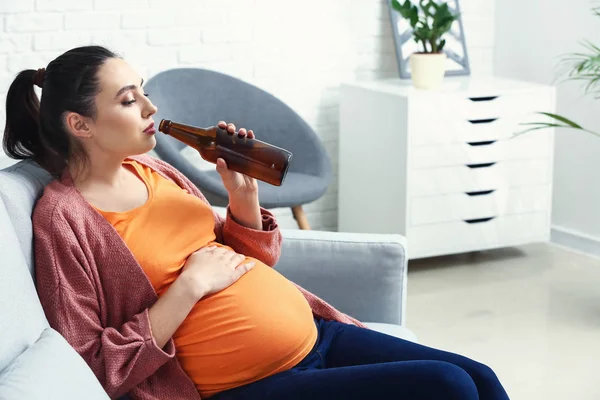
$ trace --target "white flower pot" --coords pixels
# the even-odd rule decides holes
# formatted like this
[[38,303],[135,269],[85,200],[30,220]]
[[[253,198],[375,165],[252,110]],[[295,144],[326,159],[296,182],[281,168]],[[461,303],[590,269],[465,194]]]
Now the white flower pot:
[[446,60],[447,58],[445,53],[415,53],[410,56],[410,63],[412,80],[415,87],[423,89],[434,89],[439,87],[443,83],[446,67]]

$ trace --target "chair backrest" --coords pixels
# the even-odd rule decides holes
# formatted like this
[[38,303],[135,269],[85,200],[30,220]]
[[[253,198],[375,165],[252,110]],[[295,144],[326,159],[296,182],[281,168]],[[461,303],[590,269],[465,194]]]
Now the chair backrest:
[[[144,87],[159,110],[155,118],[157,123],[163,118],[191,125],[204,127],[213,126],[220,120],[234,123],[238,127],[244,127],[255,130],[258,139],[286,149],[294,154],[289,170],[317,176],[328,176],[330,172],[330,163],[326,152],[315,132],[298,114],[277,98],[265,91],[239,79],[215,71],[193,68],[183,68],[164,71],[151,78]],[[157,154],[162,157],[163,146],[172,146],[179,151],[184,145],[159,133],[157,137],[158,143],[156,150]]]

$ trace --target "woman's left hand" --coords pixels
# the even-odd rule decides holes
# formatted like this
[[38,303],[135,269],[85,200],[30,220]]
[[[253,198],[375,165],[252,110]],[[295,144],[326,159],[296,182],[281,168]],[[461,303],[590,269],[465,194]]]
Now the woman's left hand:
[[[218,157],[217,162],[217,171],[220,175],[224,185],[229,194],[229,197],[236,196],[256,195],[258,191],[258,185],[256,179],[235,171],[228,169],[227,165],[224,159]],[[237,134],[241,138],[247,137],[251,139],[255,138],[253,131],[242,128],[237,132],[234,124],[221,121],[218,124],[219,128],[224,129],[231,135]]]

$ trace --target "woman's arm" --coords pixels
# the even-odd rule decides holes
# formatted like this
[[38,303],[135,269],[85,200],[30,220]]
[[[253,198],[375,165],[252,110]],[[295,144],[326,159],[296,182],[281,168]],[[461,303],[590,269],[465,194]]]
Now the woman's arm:
[[183,282],[177,278],[169,288],[156,302],[148,311],[152,334],[159,348],[163,348],[169,341],[173,335],[188,315],[197,301],[184,286]]
[[229,196],[229,206],[232,218],[239,224],[248,228],[256,230],[262,230],[263,226],[262,222],[261,209],[259,204],[258,193],[245,196]]
[[[34,214],[36,273],[36,285],[41,303],[51,327],[57,330],[82,357],[90,367],[111,398],[117,398],[127,393],[169,361],[176,355],[173,341],[165,341],[159,345],[154,339],[152,326],[159,327],[165,320],[160,317],[168,312],[165,308],[176,308],[174,298],[165,301],[154,311],[155,321],[151,321],[149,308],[142,309],[120,326],[106,326],[102,323],[99,296],[99,289],[93,280],[93,273],[77,237],[67,221],[60,215],[48,216]],[[57,237],[61,239],[59,244]]]

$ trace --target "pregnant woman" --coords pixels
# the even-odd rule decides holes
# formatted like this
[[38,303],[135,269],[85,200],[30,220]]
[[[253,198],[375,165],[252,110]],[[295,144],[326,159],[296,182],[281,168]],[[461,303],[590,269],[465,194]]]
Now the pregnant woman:
[[[281,235],[273,216],[259,206],[257,181],[227,168],[225,160],[219,159],[216,167],[230,196],[226,219],[215,213],[197,188],[171,165],[145,155],[156,144],[153,116],[157,110],[143,90],[141,77],[123,60],[103,47],[91,46],[68,50],[44,68],[21,71],[8,90],[4,148],[11,157],[34,160],[55,177],[37,203],[33,216],[37,289],[50,325],[61,333],[86,361],[112,399],[128,394],[132,399],[321,399],[504,400],[508,397],[491,368],[459,355],[440,351],[374,332],[283,277],[272,268],[280,255]],[[221,122],[220,126],[233,135],[255,137],[252,131]],[[34,85],[41,87],[41,100],[36,96]]]

